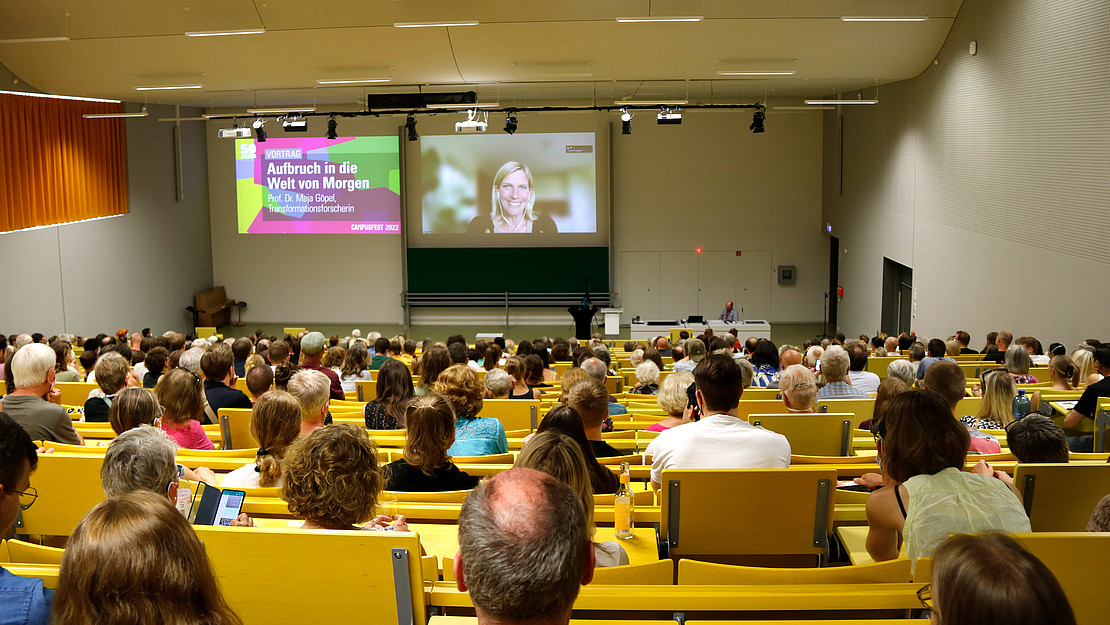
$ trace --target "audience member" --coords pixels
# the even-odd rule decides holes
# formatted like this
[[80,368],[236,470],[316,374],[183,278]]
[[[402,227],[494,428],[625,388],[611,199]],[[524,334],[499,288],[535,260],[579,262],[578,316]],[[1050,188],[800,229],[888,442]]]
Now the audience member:
[[252,352],[254,345],[248,338],[239,338],[234,341],[231,346],[233,361],[234,373],[236,377],[244,377],[246,372],[246,359]]
[[683,348],[685,356],[681,361],[675,360],[673,366],[673,371],[677,372],[684,371],[692,373],[697,365],[706,355],[706,347],[703,341],[695,338],[687,341]]
[[220,486],[236,488],[280,487],[282,478],[282,463],[287,450],[299,437],[301,426],[301,406],[295,397],[286,391],[275,390],[264,393],[253,407],[249,424],[251,435],[258,447],[254,461],[230,472],[224,478]]
[[654,458],[651,471],[652,487],[659,488],[664,470],[671,468],[739,469],[744,468],[787,468],[790,460],[790,446],[784,436],[750,424],[738,417],[738,404],[742,392],[740,367],[731,357],[716,354],[706,357],[694,372],[697,402],[703,416],[699,421],[662,432],[648,446],[647,453]]
[[290,447],[283,463],[281,494],[293,515],[304,520],[303,529],[356,530],[360,529],[377,530],[389,527],[406,532],[408,527],[403,516],[374,515],[385,481],[377,461],[377,447],[364,428],[342,423],[317,430]]
[[148,491],[167,499],[171,504],[176,504],[180,473],[176,458],[177,446],[164,431],[149,425],[143,424],[117,435],[108,446],[100,472],[102,488],[106,497],[118,497],[126,493],[141,490]]
[[901,380],[911,387],[916,384],[916,367],[907,360],[901,359],[890,361],[887,368],[887,377],[893,377]]
[[[937,361],[928,369],[922,382],[922,387],[935,392],[942,396],[948,404],[952,414],[957,420],[962,418],[957,412],[959,402],[966,396],[966,376],[961,368],[953,362]],[[1001,447],[997,438],[993,436],[982,432],[972,424],[964,423],[968,430],[970,439],[969,446],[969,452],[983,454],[992,454],[1001,453]]]
[[1032,361],[1027,349],[1019,345],[1012,345],[1005,352],[1004,359],[1006,367],[1017,384],[1034,384],[1038,382],[1037,378],[1029,373],[1029,370],[1032,365]]
[[390,359],[384,362],[377,375],[376,388],[376,398],[367,403],[364,409],[364,418],[367,429],[375,430],[401,429],[406,427],[405,418],[407,406],[414,396],[411,372],[400,360]]
[[524,359],[519,356],[514,356],[507,359],[504,369],[509,375],[512,385],[510,390],[509,399],[520,399],[532,401],[539,400],[541,393],[538,389],[530,388],[527,383],[527,379],[530,374],[525,363]]
[[62,559],[51,623],[55,625],[84,625],[90,623],[142,623],[146,624],[207,623],[214,625],[238,625],[243,622],[224,601],[202,545],[186,519],[162,496],[140,490],[105,500],[93,508],[80,522],[71,536]]
[[782,400],[789,413],[814,413],[818,390],[816,375],[801,364],[794,364],[787,367],[781,374],[779,378]]
[[414,388],[414,395],[422,395],[431,391],[440,374],[452,365],[451,357],[447,348],[440,344],[434,344],[428,348],[424,350],[420,359],[420,384]]
[[525,468],[513,468],[479,485],[463,504],[459,520],[459,552],[454,559],[454,573],[459,591],[469,592],[480,625],[524,623],[568,623],[579,586],[591,582],[594,565],[594,551],[591,547],[585,510],[569,486],[546,474]]
[[882,467],[893,483],[870,494],[866,506],[868,525],[867,551],[875,561],[891,560],[899,556],[899,546],[904,539],[911,563],[922,557],[931,557],[938,545],[951,533],[996,530],[1008,532],[1030,532],[1029,520],[1011,478],[981,460],[970,473],[963,471],[969,444],[968,430],[953,418],[948,402],[938,393],[925,390],[900,394],[892,400],[883,420],[886,430],[882,452]]
[[71,345],[68,341],[56,340],[49,346],[54,350],[56,357],[56,362],[55,367],[56,373],[55,382],[79,382],[83,381],[82,376],[76,371],[74,353]]
[[448,451],[449,456],[474,456],[507,453],[508,445],[504,427],[496,418],[483,418],[478,415],[483,406],[483,389],[477,373],[464,364],[456,364],[441,373],[433,387],[434,392],[442,396],[453,408],[455,415],[455,441]]
[[233,366],[234,353],[225,346],[216,345],[201,357],[201,368],[204,374],[204,386],[206,405],[204,411],[210,424],[219,424],[218,411],[223,408],[250,409],[253,405],[247,395],[234,387],[238,378]]
[[258,364],[247,368],[247,373],[245,377],[246,385],[253,405],[261,398],[261,396],[273,388],[275,379],[274,370],[269,366],[265,364]]
[[[934,362],[944,361],[955,362],[954,360],[946,356],[947,350],[945,342],[939,338],[935,338],[930,340],[927,346],[927,356],[920,359],[916,372],[916,376],[918,380],[923,379],[926,371]],[[911,361],[915,360],[911,356]]]
[[489,370],[484,378],[485,398],[492,399],[508,399],[512,388],[512,381],[508,373],[501,369]]
[[857,341],[850,341],[846,348],[849,358],[849,372],[848,376],[852,387],[865,393],[870,394],[877,392],[880,381],[878,375],[867,370],[868,356],[868,351],[865,344]]
[[147,352],[144,361],[146,372],[142,378],[142,387],[150,389],[155,387],[159,378],[169,369],[169,352],[165,347],[156,346]]
[[303,369],[296,372],[288,381],[287,390],[299,403],[301,411],[301,421],[298,439],[303,439],[315,431],[324,427],[327,423],[329,413],[330,393],[330,380],[320,371],[312,369]]
[[345,354],[344,359],[339,371],[342,390],[346,393],[355,393],[357,381],[373,381],[373,375],[368,368],[369,352],[364,342],[356,341],[351,344]]
[[[536,434],[548,431],[556,431],[568,437],[578,445],[585,461],[593,492],[599,494],[611,494],[617,491],[620,484],[618,475],[605,466],[600,464],[596,458],[591,443],[586,437],[584,423],[581,416],[575,409],[565,405],[553,407],[544,417],[537,429]],[[525,439],[526,446],[534,436],[530,436]]]
[[849,370],[849,355],[841,346],[832,345],[821,355],[821,372],[827,383],[817,393],[817,400],[834,399],[868,399],[871,397],[866,393],[853,387],[848,376]]
[[[315,370],[325,375],[329,381],[329,391],[330,399],[341,400],[345,398],[339,376],[335,371],[321,364],[325,347],[326,340],[323,334],[319,332],[308,332],[300,341],[301,360],[299,368]],[[388,348],[388,340],[385,344]],[[370,367],[374,370],[378,367]]]
[[[517,457],[514,466],[532,469],[545,473],[568,485],[579,496],[586,514],[586,527],[591,540],[596,531],[594,524],[594,494],[586,464],[581,448],[569,437],[555,430],[536,434]],[[629,565],[628,553],[615,541],[593,542],[596,566],[600,567]]]
[[477,485],[479,479],[459,470],[447,453],[455,439],[455,416],[450,404],[441,397],[433,393],[428,393],[417,398],[408,404],[404,419],[407,431],[402,458],[387,465],[384,472],[387,480],[386,489],[392,491],[419,492],[431,492],[470,489]]
[[972,428],[998,430],[1005,429],[1013,420],[1012,406],[1013,398],[1018,394],[1013,378],[1007,374],[1005,369],[994,369],[983,372],[980,379],[982,387],[981,391],[982,399],[978,413],[974,417],[964,416],[959,417],[965,425]]
[[[21,509],[32,506],[38,494],[31,486],[30,476],[37,466],[38,459],[35,444],[28,433],[7,414],[0,412],[0,536],[10,536]],[[42,580],[36,577],[15,576],[0,565],[0,622],[13,624],[48,625],[54,591],[45,588]]]
[[660,368],[653,361],[645,361],[635,368],[635,373],[638,381],[636,386],[630,391],[635,394],[652,395],[657,395],[659,391]]
[[[383,337],[379,337],[374,342],[374,353],[368,366],[369,370],[378,370],[389,358],[390,341]],[[465,344],[462,345],[465,351]]]
[[1086,532],[1110,532],[1110,495],[1106,495],[1097,504],[1090,518],[1086,527]]
[[276,368],[280,364],[288,362],[290,358],[290,344],[283,340],[278,340],[271,343],[267,351],[268,360],[271,366]]
[[1050,570],[1038,559],[1019,545],[1013,538],[998,532],[983,534],[956,534],[948,538],[935,551],[932,566],[931,600],[922,600],[931,611],[934,622],[946,625],[1076,625],[1076,619],[1062,587]]
[[[804,361],[804,356],[802,352],[792,345],[785,345],[779,348],[779,363],[780,375],[790,366],[796,364],[802,364]],[[766,388],[781,388],[779,379],[768,384]],[[751,366],[750,360],[740,357],[737,362],[746,362]],[[754,366],[752,366],[753,374],[754,376]],[[750,384],[744,387],[746,388],[751,385]]]
[[969,348],[970,340],[971,340],[970,335],[965,331],[961,330],[956,332],[955,337],[960,346],[960,354],[979,354],[979,352]]
[[599,458],[625,455],[602,440],[602,423],[608,414],[610,396],[603,383],[591,376],[584,379],[570,388],[567,400],[567,404],[581,416],[586,437],[589,441],[595,456]]
[[181,448],[192,449],[213,450],[214,446],[203,429],[200,423],[205,406],[201,378],[188,369],[177,368],[163,375],[154,390],[158,400],[164,411],[159,424]]
[[84,419],[88,422],[108,422],[110,405],[120,391],[131,382],[129,364],[117,352],[109,352],[100,358],[95,367],[96,375],[96,383],[103,395],[89,397],[84,404]]
[[42,344],[32,343],[17,349],[8,361],[9,365],[6,375],[10,372],[14,389],[0,400],[4,411],[35,440],[47,440],[65,444],[82,444],[83,440],[74,429],[71,418],[59,403],[61,393],[54,388],[56,356],[54,350]]
[[1069,463],[1069,449],[1065,433],[1051,418],[1037,414],[1030,414],[1023,418],[1015,421],[1007,428],[1007,442],[1010,450],[1020,463]]
[[755,376],[753,382],[753,386],[765,388],[778,381],[778,377],[781,373],[779,355],[775,344],[768,339],[760,339],[749,359],[754,368]]
[[666,412],[668,416],[658,422],[647,427],[644,431],[660,432],[690,422],[692,418],[692,410],[688,410],[689,400],[687,389],[694,384],[694,375],[684,371],[671,374],[664,379],[656,399],[657,405]]

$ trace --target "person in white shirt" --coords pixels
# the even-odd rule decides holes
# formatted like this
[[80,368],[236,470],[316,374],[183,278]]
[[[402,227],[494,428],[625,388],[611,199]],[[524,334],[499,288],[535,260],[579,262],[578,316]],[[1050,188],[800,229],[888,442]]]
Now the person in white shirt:
[[846,347],[849,355],[849,372],[848,376],[852,387],[869,394],[876,393],[881,379],[875,374],[867,370],[868,352],[866,345],[858,341],[850,341]]
[[699,421],[664,431],[649,445],[646,453],[654,458],[650,474],[653,487],[659,489],[663,471],[670,468],[705,469],[787,468],[790,461],[790,445],[784,436],[750,424],[738,417],[738,405],[742,390],[742,373],[739,365],[728,355],[712,354],[702,360],[694,371],[697,401],[703,416]]

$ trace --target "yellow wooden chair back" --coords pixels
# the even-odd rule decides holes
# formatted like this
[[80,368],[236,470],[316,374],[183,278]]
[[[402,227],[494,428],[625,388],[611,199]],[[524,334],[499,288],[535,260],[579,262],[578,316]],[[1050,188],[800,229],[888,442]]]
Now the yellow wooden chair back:
[[680,559],[678,563],[678,585],[727,585],[834,584],[904,583],[911,581],[911,562],[907,557],[879,563],[851,566],[811,568],[775,568],[728,565]]
[[1022,494],[1023,503],[1029,516],[1032,532],[1069,532],[1084,531],[1091,514],[1098,502],[1110,492],[1110,464],[1018,464],[1014,476],[1014,484]]
[[852,414],[771,414],[769,415],[751,415],[748,419],[749,423],[783,435],[789,440],[791,453],[815,456],[851,456]]
[[654,562],[632,565],[595,568],[592,583],[602,585],[672,585],[674,580],[674,562],[668,558]]
[[16,527],[20,534],[68,536],[87,511],[105,498],[100,482],[100,470],[104,460],[104,454],[56,452],[39,456],[37,468],[31,476],[31,484],[37,491],[39,496],[31,507],[21,512],[22,526]]
[[304,599],[304,580],[327,580],[327,621],[379,623],[385,625],[406,625],[426,623],[421,552],[418,535],[413,533],[312,530],[276,528],[236,528],[197,526],[196,531],[208,555],[224,596],[230,606],[249,625],[299,624],[320,621],[321,604]]
[[[835,469],[816,467],[793,467],[788,469],[701,470],[664,470],[662,477],[662,504],[660,538],[665,541],[672,558],[691,558],[735,564],[789,563],[814,566],[827,554],[832,525],[833,493],[837,478]],[[720,528],[742,527],[744,531],[726,532]]]
[[222,443],[221,448],[226,450],[250,448],[256,449],[258,445],[250,431],[250,422],[252,410],[241,408],[237,409],[227,408],[220,408],[218,414]]
[[55,388],[61,392],[61,404],[68,406],[75,406],[82,407],[88,398],[88,394],[93,390],[99,388],[97,384],[93,383],[79,382],[55,382]]
[[540,402],[532,400],[506,399],[485,399],[479,417],[494,418],[500,421],[505,430],[518,430],[525,429],[534,430],[538,425],[540,418]]
[[356,383],[356,393],[357,401],[362,402],[368,402],[377,398],[377,394],[376,381],[357,380]]

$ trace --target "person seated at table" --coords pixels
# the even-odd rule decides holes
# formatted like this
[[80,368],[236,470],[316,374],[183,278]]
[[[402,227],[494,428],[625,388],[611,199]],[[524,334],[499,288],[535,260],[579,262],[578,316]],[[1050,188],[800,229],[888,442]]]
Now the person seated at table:
[[969,444],[968,430],[954,418],[947,400],[932,390],[902,393],[892,401],[883,420],[886,429],[882,447],[882,469],[893,483],[871,493],[866,503],[866,515],[869,527],[866,549],[875,561],[897,559],[903,539],[911,562],[931,555],[950,533],[998,530],[1012,533],[1030,531],[1029,520],[1010,476],[981,460],[970,472],[963,472]]
[[1039,414],[1031,414],[1010,424],[1006,431],[1008,447],[1020,463],[1069,463],[1069,447],[1064,430],[1050,418]]
[[328,425],[330,421],[330,381],[326,375],[315,369],[296,369],[286,386],[287,391],[297,400],[301,408],[301,426],[299,438],[304,438],[313,432]]
[[901,380],[911,388],[916,385],[916,366],[908,360],[902,359],[898,359],[890,362],[887,367],[887,378],[893,377]]
[[560,379],[560,389],[561,393],[558,400],[560,404],[565,404],[571,388],[577,383],[589,377],[589,374],[580,368],[574,367],[564,372]]
[[[548,431],[556,431],[567,436],[579,446],[589,475],[593,492],[600,494],[608,494],[615,493],[620,486],[619,478],[613,471],[598,462],[589,439],[587,439],[582,418],[577,410],[567,405],[561,405],[553,408],[547,413],[537,428],[536,434]],[[526,446],[534,436],[529,436],[525,441]]]
[[[0,536],[10,536],[22,509],[28,508],[35,503],[37,493],[32,486],[31,477],[39,461],[35,443],[21,425],[4,413],[0,411]],[[44,588],[43,580],[36,577],[17,576],[0,565],[0,622],[30,625],[48,625],[54,590]]]
[[130,370],[127,362],[118,352],[109,352],[100,358],[95,367],[95,378],[102,395],[88,398],[84,405],[84,421],[89,422],[108,422],[111,403],[119,392],[129,384],[130,378],[129,374]]
[[361,341],[353,341],[346,352],[339,371],[341,384],[344,393],[356,393],[356,381],[372,381],[372,374],[368,368],[368,362],[370,358],[366,344]]
[[506,434],[503,426],[499,420],[492,418],[484,418],[477,415],[483,407],[483,396],[484,390],[476,372],[464,364],[456,364],[441,373],[433,386],[433,391],[443,397],[452,407],[456,416],[455,427],[455,441],[447,452],[451,456],[471,456],[508,453],[508,444]]
[[800,363],[787,366],[781,373],[778,381],[783,403],[790,413],[810,413],[814,412],[818,389],[816,375]]
[[281,494],[293,515],[305,521],[303,529],[379,530],[391,527],[399,531],[409,531],[403,515],[394,518],[375,514],[385,481],[377,460],[377,447],[364,428],[349,424],[339,423],[315,431],[289,448],[283,463]]
[[433,393],[420,396],[411,402],[406,411],[406,437],[402,459],[393,462],[384,467],[387,480],[386,491],[429,492],[470,489],[477,485],[479,478],[461,471],[452,462],[447,452],[455,438],[455,417],[450,404],[441,397]]
[[1018,393],[1013,377],[1007,374],[1006,369],[993,369],[983,373],[981,379],[981,392],[982,400],[979,410],[975,416],[961,416],[960,420],[969,427],[980,429],[999,430],[1003,429],[1013,422],[1012,405],[1013,399]]
[[529,387],[527,383],[530,373],[527,367],[524,359],[518,356],[514,356],[507,359],[504,369],[509,375],[512,382],[512,386],[508,399],[521,399],[533,401],[539,400],[541,395],[541,391]]
[[1038,383],[1037,377],[1029,373],[1029,370],[1032,366],[1032,360],[1026,348],[1020,345],[1015,345],[1010,346],[1006,351],[1004,357],[1006,370],[1008,369],[1016,384],[1033,384]]
[[241,625],[242,621],[230,608],[223,597],[203,546],[188,522],[163,495],[138,490],[105,500],[91,509],[73,531],[62,557],[51,623],[55,625],[84,625],[92,623],[140,623],[152,625],[186,623],[221,625]]
[[424,350],[419,361],[420,384],[414,388],[414,395],[421,395],[432,390],[433,385],[441,373],[452,365],[450,353],[444,345],[436,343]]
[[288,447],[296,441],[300,433],[301,419],[301,407],[295,397],[285,391],[273,390],[263,394],[255,404],[250,416],[249,426],[251,435],[259,447],[254,461],[228,473],[220,484],[224,487],[239,488],[276,487],[281,485],[282,463]]
[[652,361],[646,360],[635,368],[635,372],[637,379],[637,384],[630,392],[635,394],[650,395],[658,395],[659,391],[659,386],[660,368]]
[[200,377],[188,369],[178,368],[165,373],[159,380],[155,390],[158,401],[164,410],[160,420],[160,426],[180,447],[188,449],[211,450],[215,448],[200,423],[205,406],[204,391]]
[[[1056,391],[1075,391],[1080,381],[1080,371],[1071,358],[1065,355],[1055,355],[1049,362],[1049,376],[1052,384],[1050,389]],[[1051,417],[1055,411],[1051,406],[1041,402],[1041,391],[1037,390],[1032,393],[1031,404],[1034,412],[1039,412]]]
[[158,426],[158,420],[164,412],[153,390],[142,387],[129,387],[123,389],[118,393],[109,410],[109,422],[113,430],[117,435],[143,424]]
[[667,417],[645,428],[645,431],[660,432],[689,422],[692,417],[692,412],[689,408],[689,398],[687,390],[694,381],[694,376],[685,370],[671,374],[663,380],[656,398],[656,404],[667,413]]
[[512,381],[508,373],[501,369],[495,369],[488,371],[483,381],[485,391],[485,398],[490,399],[508,399],[512,388]]
[[400,360],[388,359],[382,363],[377,375],[376,390],[376,398],[367,403],[364,409],[365,425],[367,429],[376,430],[401,429],[405,428],[405,408],[415,395],[411,372]]
[[[514,466],[537,470],[552,476],[571,487],[581,500],[586,514],[586,523],[588,534],[592,541],[596,530],[594,523],[594,494],[588,469],[580,446],[568,436],[553,430],[549,430],[533,436],[514,462]],[[625,565],[629,564],[628,554],[617,541],[593,542],[597,567]]]
[[984,534],[954,534],[935,550],[932,566],[932,583],[918,593],[923,603],[930,610],[934,623],[945,625],[1077,625],[1074,613],[1059,582],[1047,567],[1012,538],[1002,533],[991,532]]

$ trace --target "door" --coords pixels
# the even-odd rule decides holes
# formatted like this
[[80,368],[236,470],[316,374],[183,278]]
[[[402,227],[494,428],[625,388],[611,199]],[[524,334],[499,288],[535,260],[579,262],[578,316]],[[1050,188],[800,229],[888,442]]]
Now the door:
[[884,258],[881,321],[881,331],[896,336],[901,333],[910,331],[912,312],[912,269],[888,258]]
[[621,258],[622,284],[621,283],[622,323],[630,323],[635,316],[639,316],[642,320],[658,319],[660,315],[660,252],[644,251],[624,251]]

